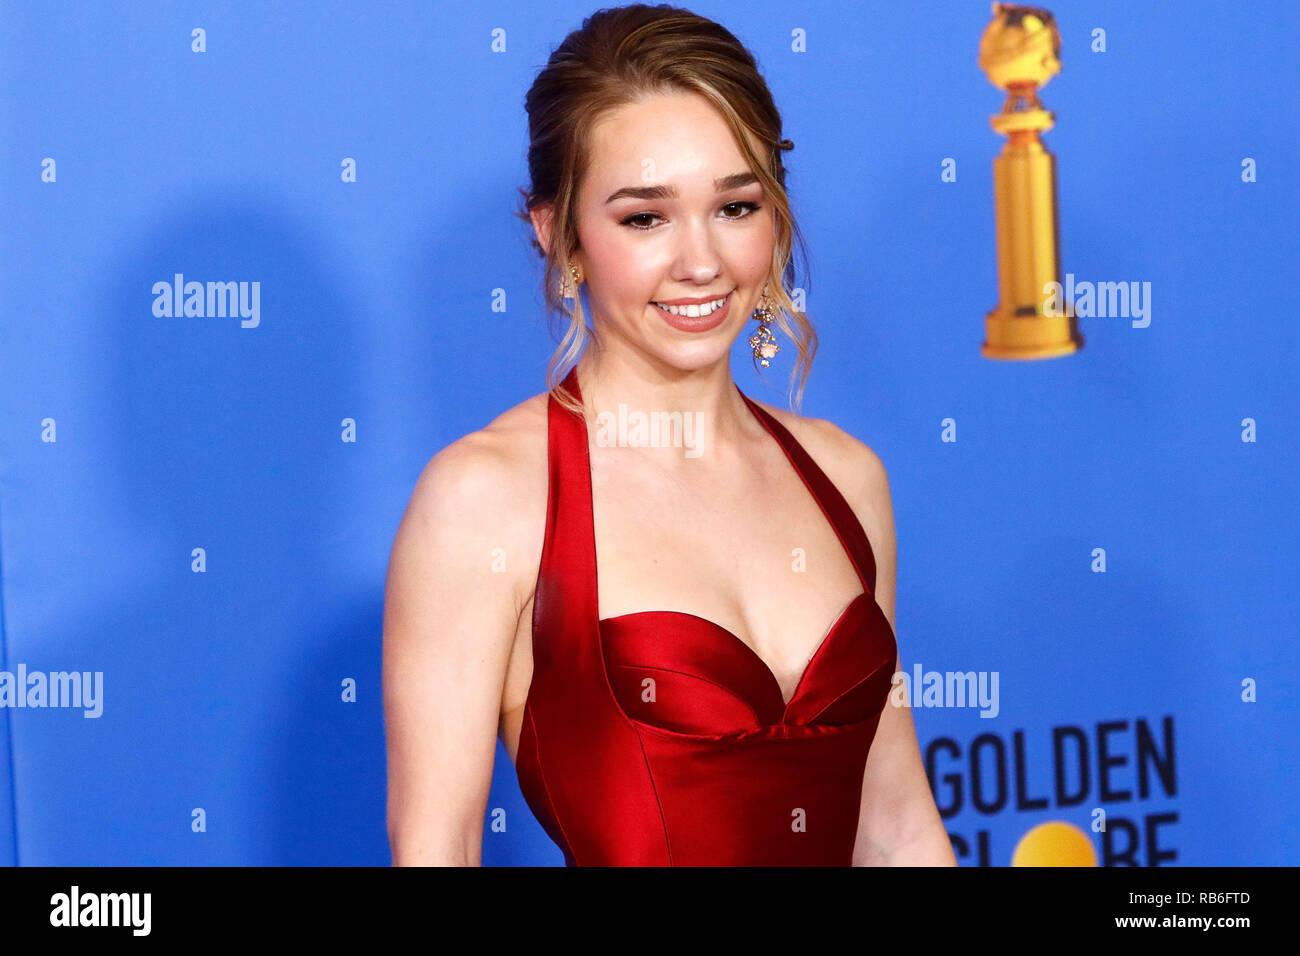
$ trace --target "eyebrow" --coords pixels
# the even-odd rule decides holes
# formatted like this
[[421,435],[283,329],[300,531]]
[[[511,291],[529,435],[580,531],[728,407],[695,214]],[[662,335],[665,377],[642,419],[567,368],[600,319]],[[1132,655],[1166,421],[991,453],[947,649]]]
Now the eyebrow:
[[[679,197],[679,190],[674,186],[653,185],[655,186],[624,187],[611,194],[606,201],[607,204],[622,198],[632,198],[646,200],[674,199]],[[758,178],[751,170],[722,177],[714,180],[714,186],[717,193],[732,190],[758,182]]]

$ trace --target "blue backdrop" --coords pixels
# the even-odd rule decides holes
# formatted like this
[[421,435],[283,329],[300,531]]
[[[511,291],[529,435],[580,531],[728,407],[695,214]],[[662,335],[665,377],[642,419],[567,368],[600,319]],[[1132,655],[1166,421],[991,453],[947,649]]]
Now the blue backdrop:
[[[526,179],[524,92],[553,47],[595,7],[579,4],[4,3],[0,10],[0,175],[4,197],[0,347],[0,672],[85,672],[94,707],[0,707],[0,861],[27,864],[387,864],[380,644],[384,577],[393,534],[421,468],[439,449],[540,390],[553,342],[540,302],[540,265],[513,210]],[[1064,69],[1040,94],[1057,121],[1044,140],[1058,162],[1062,270],[1081,282],[1150,282],[1149,325],[1118,317],[1080,319],[1087,346],[1068,358],[1013,364],[980,357],[985,315],[998,301],[991,162],[1006,141],[988,126],[1004,97],[976,66],[989,3],[758,3],[695,4],[753,49],[788,124],[791,195],[812,256],[807,308],[822,337],[803,412],[832,420],[878,451],[890,472],[898,537],[897,631],[905,669],[998,673],[999,713],[924,705],[913,711],[938,802],[963,864],[1007,864],[1021,836],[1050,819],[1079,827],[1109,864],[1237,864],[1297,862],[1298,601],[1296,231],[1300,6],[1290,2],[1056,3]],[[485,864],[562,862],[523,802],[500,744],[488,810],[505,809],[506,832],[484,828]],[[248,318],[157,316],[155,285],[175,278],[244,283]],[[791,350],[760,380],[741,340],[732,358],[737,381],[750,396],[782,405]]]

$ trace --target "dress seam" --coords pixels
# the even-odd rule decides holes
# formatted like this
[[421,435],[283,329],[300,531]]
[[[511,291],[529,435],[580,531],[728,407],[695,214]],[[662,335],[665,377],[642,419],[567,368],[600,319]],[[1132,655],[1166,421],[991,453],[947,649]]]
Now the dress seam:
[[[887,664],[882,664],[838,694],[807,719],[809,723],[817,720],[820,716],[846,696],[854,691],[864,683],[878,675]],[[888,697],[886,697],[886,705],[888,702]]]
[[547,782],[540,753],[540,746],[539,737],[534,719],[530,709],[526,715],[532,730],[531,734],[533,751],[534,766],[546,801],[547,811],[564,841],[564,850],[573,860],[575,866],[579,865],[574,847],[565,830],[559,816],[555,810],[555,805]]
[[[749,711],[756,724],[761,727],[767,724],[750,703],[742,698],[729,688],[717,682],[701,676],[672,668],[652,665],[614,663],[612,666],[616,668],[644,670],[656,670],[688,677],[708,684],[717,688],[738,701]],[[623,709],[620,703],[619,708]]]
[[663,806],[659,794],[650,760],[645,751],[645,747],[640,733],[640,729],[634,725],[632,728],[637,737],[638,746],[641,752],[647,775],[655,798],[656,806],[660,816],[661,824],[661,830],[663,834],[668,866],[673,866],[673,857],[670,838]]

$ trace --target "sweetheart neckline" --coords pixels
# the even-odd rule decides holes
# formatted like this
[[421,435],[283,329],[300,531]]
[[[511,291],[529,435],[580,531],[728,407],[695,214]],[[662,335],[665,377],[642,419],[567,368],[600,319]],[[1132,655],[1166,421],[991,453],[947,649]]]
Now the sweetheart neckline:
[[[596,544],[594,486],[591,475],[590,432],[586,416],[582,415],[580,448],[584,467],[580,468],[585,478],[586,502],[590,536],[589,545],[591,585],[590,608],[599,635],[601,623],[644,614],[666,613],[693,618],[726,634],[758,662],[783,703],[782,723],[803,689],[804,682],[814,663],[854,606],[866,598],[874,599],[874,580],[869,584],[852,547],[810,477],[800,465],[792,449],[782,437],[783,432],[808,460],[810,468],[823,479],[849,512],[849,517],[858,527],[869,554],[871,545],[855,515],[829,478],[781,423],[762,409],[733,380],[733,386],[750,412],[777,445],[822,514],[840,544],[863,588],[843,609],[823,635],[800,675],[789,700],[785,699],[776,675],[755,650],[722,625],[690,612],[663,611],[653,610],[633,612],[604,619],[599,618],[599,564]],[[571,385],[573,395],[579,402],[583,400],[575,365],[565,377],[565,385]],[[548,412],[554,401],[553,395],[548,401]]]
[[790,697],[787,701],[781,691],[780,682],[775,673],[754,648],[729,629],[715,621],[688,611],[654,609],[629,612],[599,619],[597,625],[648,615],[664,614],[688,617],[725,634],[739,647],[742,654],[746,654],[758,663],[776,689],[783,703],[783,719],[794,701],[798,698],[808,674],[816,661],[856,605],[864,599],[874,595],[864,589],[850,600],[839,613],[825,631],[800,673]]

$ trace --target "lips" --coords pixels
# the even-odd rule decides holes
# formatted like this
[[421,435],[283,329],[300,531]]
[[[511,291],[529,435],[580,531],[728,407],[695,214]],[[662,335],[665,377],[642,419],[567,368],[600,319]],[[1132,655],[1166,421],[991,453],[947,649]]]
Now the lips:
[[662,308],[654,302],[649,303],[655,312],[670,326],[680,331],[696,333],[710,331],[723,323],[729,314],[735,289],[726,294],[724,304],[709,314],[696,317],[674,314]]

